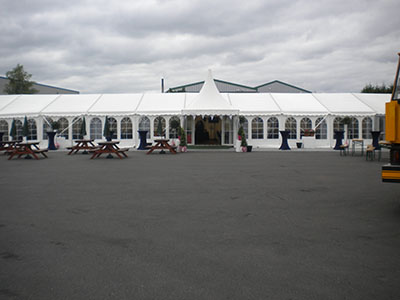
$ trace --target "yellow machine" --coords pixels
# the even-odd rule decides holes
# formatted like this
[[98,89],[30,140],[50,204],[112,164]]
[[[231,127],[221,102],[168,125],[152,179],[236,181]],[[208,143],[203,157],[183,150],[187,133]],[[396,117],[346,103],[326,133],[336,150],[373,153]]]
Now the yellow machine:
[[391,100],[389,103],[386,103],[385,114],[386,112],[386,140],[391,143],[389,144],[390,150],[390,164],[382,166],[382,182],[396,182],[400,183],[400,80],[399,76],[400,62],[400,53],[398,53],[399,57],[399,62],[397,68]]

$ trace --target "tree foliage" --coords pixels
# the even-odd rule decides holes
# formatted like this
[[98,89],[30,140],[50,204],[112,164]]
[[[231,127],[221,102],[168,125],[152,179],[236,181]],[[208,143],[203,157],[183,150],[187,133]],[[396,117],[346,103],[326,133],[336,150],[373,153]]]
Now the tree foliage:
[[247,147],[248,144],[247,144],[245,132],[242,126],[241,125],[238,131],[239,136],[240,134],[241,140],[241,147]]
[[180,144],[178,144],[182,147],[187,146],[186,133],[184,129],[185,128],[180,127]]
[[382,85],[373,85],[369,83],[361,90],[361,93],[390,93],[391,95],[393,88],[393,84],[391,85],[387,85],[383,83]]
[[4,92],[8,94],[32,94],[39,92],[31,86],[35,83],[29,79],[33,76],[25,71],[23,65],[18,64],[15,68],[7,72],[6,76],[9,81],[8,84],[5,85]]

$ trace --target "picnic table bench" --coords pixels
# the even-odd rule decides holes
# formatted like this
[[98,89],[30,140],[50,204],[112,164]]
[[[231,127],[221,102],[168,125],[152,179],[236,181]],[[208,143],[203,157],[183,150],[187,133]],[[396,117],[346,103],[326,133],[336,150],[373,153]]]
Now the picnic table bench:
[[118,158],[123,159],[121,158],[127,157],[126,152],[130,149],[128,148],[119,148],[117,144],[121,143],[118,141],[106,141],[104,142],[99,142],[99,147],[98,147],[92,151],[93,153],[91,159],[100,157],[102,154],[106,153],[108,154],[107,158],[113,158],[112,154],[115,154]]
[[161,154],[165,153],[164,150],[169,150],[171,153],[176,154],[176,146],[172,146],[168,143],[169,141],[169,139],[158,139],[154,140],[156,144],[151,146],[150,150],[146,153],[148,154],[152,153],[154,150],[159,149],[161,150]]
[[21,140],[9,140],[7,141],[0,141],[0,151],[5,151],[4,154],[9,154],[10,151],[14,148],[16,144],[22,142]]
[[95,140],[91,139],[78,139],[74,141],[77,144],[71,147],[67,147],[68,151],[69,150],[71,151],[67,154],[69,155],[78,153],[80,150],[84,150],[82,154],[86,154],[88,153],[87,150],[92,151],[92,150],[96,150],[98,147],[92,142]]
[[38,146],[39,142],[25,142],[21,143],[17,143],[14,148],[8,151],[10,153],[10,157],[7,159],[10,160],[16,155],[18,159],[19,158],[24,155],[26,159],[32,158],[32,156],[37,160],[39,160],[39,156],[36,154],[41,154],[44,158],[48,158],[48,157],[45,152],[49,151],[47,150],[49,149],[40,149]]

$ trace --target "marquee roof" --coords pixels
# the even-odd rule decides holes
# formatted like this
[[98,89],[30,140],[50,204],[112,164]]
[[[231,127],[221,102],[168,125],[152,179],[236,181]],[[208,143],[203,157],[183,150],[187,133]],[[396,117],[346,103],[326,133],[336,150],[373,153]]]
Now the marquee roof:
[[345,115],[350,116],[372,116],[385,114],[385,103],[390,101],[390,94],[314,93],[232,93],[220,94],[216,87],[210,71],[203,87],[199,94],[187,93],[170,93],[110,94],[73,94],[51,95],[38,94],[34,95],[0,95],[0,119],[45,116],[80,116],[85,115],[102,116],[106,115],[114,116],[153,115],[244,115],[253,116],[282,115],[305,116]]
[[173,93],[163,94],[106,94],[86,95],[82,94],[54,95],[0,95],[0,118],[21,118],[25,116],[35,117],[40,116],[67,116],[95,115],[99,116],[110,115],[118,116],[147,115],[239,115],[288,115],[299,116],[340,115],[356,116],[369,115],[385,115],[385,103],[390,101],[390,94],[284,94],[254,93],[242,93],[220,94],[227,104],[212,109],[211,102],[206,106],[201,107],[195,102],[197,94],[189,93]]

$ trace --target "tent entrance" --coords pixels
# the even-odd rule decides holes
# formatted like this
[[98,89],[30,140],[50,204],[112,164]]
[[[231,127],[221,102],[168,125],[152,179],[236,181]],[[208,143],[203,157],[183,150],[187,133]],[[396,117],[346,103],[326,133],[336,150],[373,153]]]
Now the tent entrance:
[[197,116],[195,119],[195,145],[221,145],[221,131],[222,123],[220,118],[216,116],[212,118],[213,117],[205,117]]

